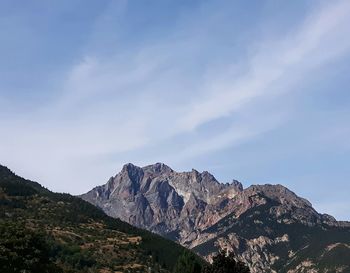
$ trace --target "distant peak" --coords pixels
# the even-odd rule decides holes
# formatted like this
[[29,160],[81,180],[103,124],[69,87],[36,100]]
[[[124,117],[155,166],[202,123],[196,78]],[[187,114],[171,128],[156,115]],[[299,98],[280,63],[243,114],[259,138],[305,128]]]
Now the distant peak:
[[170,168],[170,167],[163,163],[157,162],[157,163],[143,167],[142,169],[147,172],[158,173],[170,173],[174,171]]
[[199,171],[193,168],[192,168],[191,172],[195,174],[199,174]]
[[243,187],[242,183],[236,180],[232,180],[231,185],[232,186],[237,190],[239,191],[243,191]]
[[143,171],[142,168],[131,163],[128,163],[124,165],[120,173],[120,174],[129,176],[132,179],[136,179],[136,177],[141,177],[143,175]]
[[127,163],[123,166],[122,171],[128,171],[132,169],[139,168],[139,167],[131,163]]
[[286,187],[280,184],[266,184],[262,185],[254,185],[250,186],[247,190],[247,192],[253,193],[257,193],[257,192],[261,193],[270,198],[274,200],[278,200],[282,203],[286,203],[287,202],[292,203],[297,206],[299,207],[301,206],[305,206],[312,207],[312,204],[307,200],[303,198],[298,196],[292,191]]

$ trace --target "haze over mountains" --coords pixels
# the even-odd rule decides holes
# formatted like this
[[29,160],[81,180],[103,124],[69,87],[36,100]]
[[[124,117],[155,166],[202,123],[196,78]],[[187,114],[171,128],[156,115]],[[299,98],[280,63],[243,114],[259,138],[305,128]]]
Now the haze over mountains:
[[211,173],[193,170],[189,172],[175,172],[168,166],[162,163],[146,166],[142,168],[129,163],[124,166],[120,173],[110,178],[106,184],[97,187],[80,197],[105,210],[108,215],[118,218],[138,227],[144,228],[176,241],[196,252],[209,260],[219,248],[233,250],[240,259],[249,264],[252,272],[350,272],[350,223],[338,221],[330,215],[318,213],[307,200],[300,197],[282,185],[254,185],[244,189],[241,183],[235,180],[231,183],[220,184]]

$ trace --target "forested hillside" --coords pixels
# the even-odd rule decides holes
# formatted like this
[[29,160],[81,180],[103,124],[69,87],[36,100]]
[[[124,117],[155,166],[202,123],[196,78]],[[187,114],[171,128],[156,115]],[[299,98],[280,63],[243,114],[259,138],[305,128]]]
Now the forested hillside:
[[99,272],[103,273],[114,272],[171,272],[179,255],[187,250],[177,244],[144,230],[136,228],[118,219],[114,219],[106,215],[103,211],[88,203],[76,197],[66,194],[53,193],[35,182],[26,180],[16,175],[5,167],[0,166],[0,272],[51,272]]

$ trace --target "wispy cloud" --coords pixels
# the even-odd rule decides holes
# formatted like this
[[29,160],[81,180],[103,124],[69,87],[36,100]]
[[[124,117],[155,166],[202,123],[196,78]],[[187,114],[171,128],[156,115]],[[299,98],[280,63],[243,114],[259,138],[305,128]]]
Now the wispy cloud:
[[[97,46],[96,38],[106,41],[111,33],[104,30],[111,28],[109,17],[118,16],[125,18],[128,4],[116,7],[117,15],[111,14],[110,10],[100,16],[93,28],[90,42],[84,47],[82,56],[63,75],[54,101],[38,106],[36,110],[12,119],[1,121],[1,142],[0,149],[2,162],[17,167],[25,175],[46,181],[53,189],[78,193],[102,182],[122,164],[124,155],[129,152],[145,149],[174,138],[186,138],[210,122],[224,118],[233,118],[224,129],[213,133],[208,137],[200,134],[180,146],[182,151],[173,152],[172,147],[158,147],[161,158],[168,159],[170,164],[239,144],[257,137],[278,126],[288,118],[289,109],[272,108],[266,111],[266,105],[276,98],[283,100],[283,96],[292,92],[294,84],[304,81],[312,71],[347,52],[350,47],[350,3],[346,1],[334,1],[317,8],[304,20],[280,36],[252,38],[248,41],[246,54],[240,58],[223,58],[218,62],[215,55],[208,54],[208,51],[221,50],[211,44],[212,33],[204,31],[219,19],[221,10],[216,10],[216,16],[212,17],[209,10],[203,9],[200,16],[212,18],[204,25],[199,25],[195,15],[182,15],[177,23],[165,34],[133,43],[124,41],[120,35],[108,47],[108,57],[104,54],[102,45]],[[233,37],[220,37],[216,44],[223,43]],[[103,158],[112,155],[113,159],[107,163]],[[148,161],[150,157],[137,160]],[[249,115],[248,119],[240,117]]]
[[[298,80],[314,67],[323,64],[330,59],[338,57],[350,48],[350,29],[347,27],[350,23],[350,3],[346,1],[341,1],[336,4],[332,3],[324,6],[318,10],[313,12],[297,29],[297,31],[289,33],[284,37],[279,37],[279,39],[260,41],[261,45],[248,61],[249,65],[248,72],[237,78],[233,77],[223,82],[215,82],[211,84],[211,88],[206,92],[203,99],[195,102],[188,107],[187,112],[180,121],[180,125],[186,128],[193,129],[208,121],[225,116],[229,115],[243,107],[246,104],[263,96],[267,96],[276,95],[276,89],[273,85],[283,82],[291,85],[297,78]],[[278,93],[291,91],[291,87],[284,85],[278,88]]]

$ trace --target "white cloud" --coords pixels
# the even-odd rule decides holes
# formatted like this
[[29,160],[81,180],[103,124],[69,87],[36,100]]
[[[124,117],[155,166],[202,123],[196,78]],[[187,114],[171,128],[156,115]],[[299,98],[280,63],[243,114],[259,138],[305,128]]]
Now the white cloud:
[[[281,81],[290,84],[295,80],[295,74],[305,74],[311,69],[328,61],[329,59],[338,57],[350,48],[350,6],[350,2],[346,1],[338,1],[337,3],[328,4],[311,14],[299,28],[295,33],[288,33],[288,37],[282,37],[278,40],[264,41],[261,47],[256,54],[251,57],[249,70],[245,75],[212,85],[202,100],[197,101],[188,107],[187,112],[179,122],[179,126],[189,129],[194,129],[204,123],[214,119],[229,115],[238,110],[248,103],[262,96],[270,96],[274,89],[272,84],[280,84]],[[278,90],[282,92],[290,91],[290,87],[284,86]]]
[[[250,112],[257,120],[237,120],[225,130],[218,132],[209,139],[199,136],[182,148],[187,151],[177,153],[168,160],[174,162],[188,158],[210,153],[258,136],[282,123],[285,114],[273,109],[267,114],[260,109],[259,102],[291,91],[289,85],[300,79],[315,67],[343,54],[350,46],[350,16],[350,2],[343,1],[329,4],[316,11],[294,32],[286,32],[285,36],[273,40],[255,41],[256,49],[248,58],[242,58],[238,64],[229,59],[217,65],[210,57],[197,52],[198,48],[205,47],[205,39],[192,34],[200,26],[188,27],[189,31],[175,29],[173,34],[155,41],[146,41],[143,47],[129,48],[119,51],[119,46],[107,59],[96,52],[87,52],[86,56],[69,70],[61,84],[62,92],[58,101],[39,107],[37,111],[0,123],[2,129],[0,150],[2,162],[21,171],[26,176],[39,179],[56,190],[65,190],[78,193],[102,182],[123,163],[123,156],[128,152],[155,145],[160,142],[180,135],[184,137],[208,122],[237,113]],[[99,33],[105,26],[103,21],[97,24],[92,37],[100,37]],[[201,58],[206,60],[205,68],[198,72]],[[196,17],[185,22],[195,24]],[[258,106],[252,111],[251,104]],[[159,151],[168,149],[160,146]],[[280,118],[271,119],[274,114]],[[212,68],[219,65],[218,71]]]

